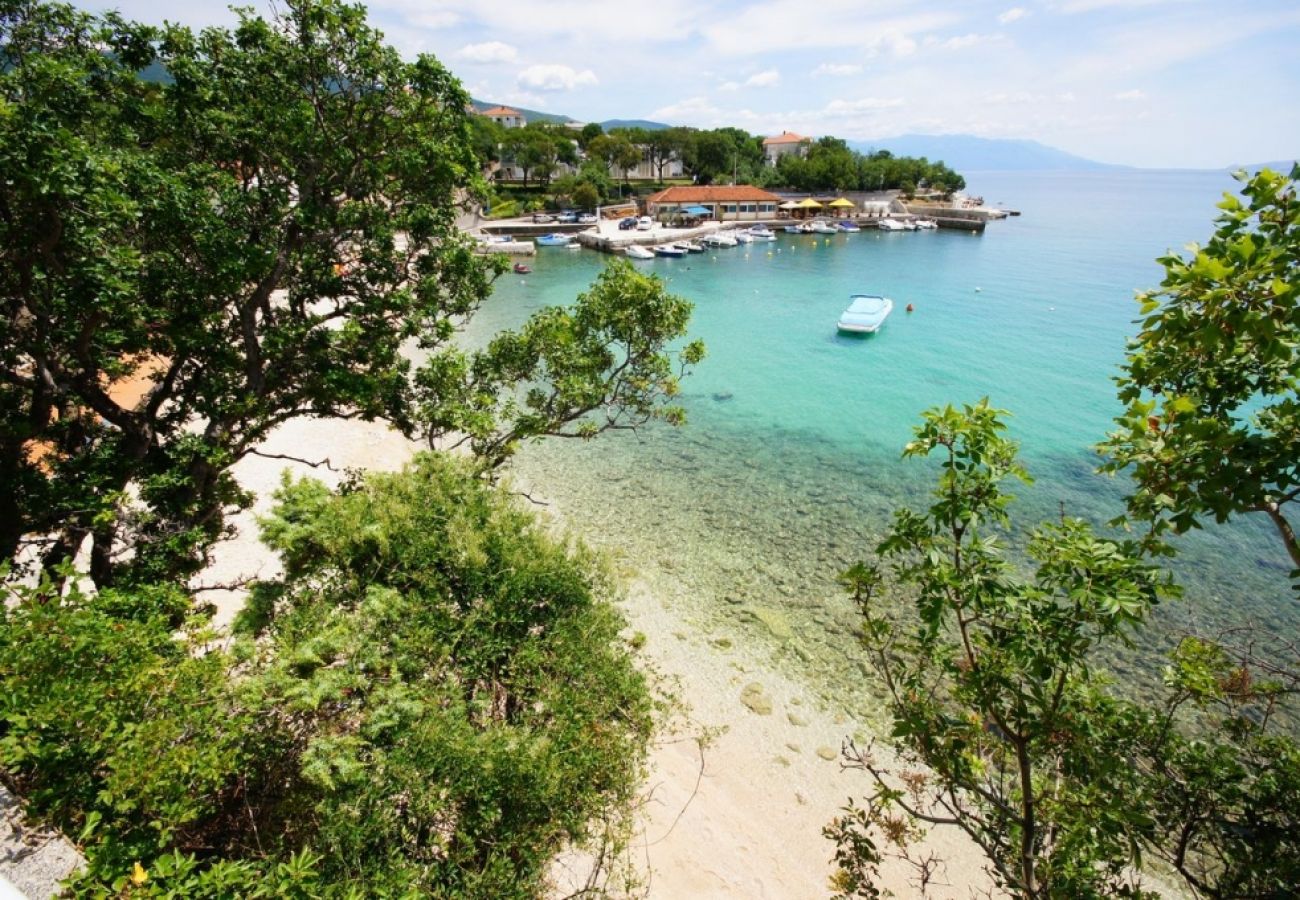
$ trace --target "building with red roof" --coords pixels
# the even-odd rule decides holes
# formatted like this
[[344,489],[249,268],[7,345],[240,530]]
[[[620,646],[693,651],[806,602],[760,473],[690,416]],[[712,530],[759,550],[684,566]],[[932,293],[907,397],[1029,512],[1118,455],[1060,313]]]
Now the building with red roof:
[[769,165],[776,165],[781,157],[790,154],[796,154],[801,157],[806,156],[812,139],[790,132],[783,131],[782,134],[765,138],[763,144],[766,159]]
[[777,205],[782,201],[779,196],[763,189],[747,185],[730,186],[674,186],[646,197],[647,214],[664,222],[681,218],[710,217],[722,221],[753,221],[776,218]]
[[507,128],[518,128],[526,125],[526,117],[518,110],[504,106],[497,106],[482,111],[480,114]]

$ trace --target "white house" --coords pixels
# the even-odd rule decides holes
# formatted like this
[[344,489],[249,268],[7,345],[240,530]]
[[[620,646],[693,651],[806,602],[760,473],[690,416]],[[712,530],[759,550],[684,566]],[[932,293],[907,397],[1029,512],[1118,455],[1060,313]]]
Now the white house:
[[485,110],[479,113],[506,128],[519,128],[526,126],[526,117],[518,110],[503,106],[497,106]]

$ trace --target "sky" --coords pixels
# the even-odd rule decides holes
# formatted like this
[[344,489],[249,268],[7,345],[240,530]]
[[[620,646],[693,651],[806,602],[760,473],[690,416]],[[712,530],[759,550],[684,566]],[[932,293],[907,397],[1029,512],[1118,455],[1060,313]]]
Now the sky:
[[[788,131],[866,141],[913,133],[1032,139],[1098,161],[1148,167],[1211,168],[1300,157],[1300,3],[1295,0],[831,0],[544,0],[371,0],[370,21],[406,56],[432,52],[458,76],[476,99],[564,114],[582,122],[638,118],[703,128],[733,125],[764,135]],[[130,18],[156,23],[162,18],[196,27],[235,21],[222,0],[192,0],[163,7],[155,0],[123,0],[108,4],[82,0],[83,8],[117,8]],[[243,0],[260,11],[270,10],[267,0]]]

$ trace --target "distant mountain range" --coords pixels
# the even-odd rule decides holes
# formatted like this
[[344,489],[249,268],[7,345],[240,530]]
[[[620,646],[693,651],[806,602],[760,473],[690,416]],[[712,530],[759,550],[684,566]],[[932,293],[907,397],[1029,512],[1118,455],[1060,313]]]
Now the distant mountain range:
[[864,153],[884,149],[898,156],[925,157],[931,161],[941,161],[958,172],[983,171],[1033,171],[1037,170],[1112,171],[1132,168],[1094,161],[1047,146],[1036,141],[1023,139],[993,139],[964,135],[931,135],[910,134],[881,140],[850,142],[850,146]]
[[[897,156],[924,157],[933,162],[941,161],[959,173],[986,171],[1132,171],[1135,167],[1098,162],[1027,139],[996,139],[957,134],[926,135],[922,134],[907,134],[890,138],[868,141],[848,141],[850,148],[865,153],[885,149]],[[659,130],[673,127],[668,124],[641,119],[611,119],[599,123],[605,131],[615,128],[639,128],[647,130]],[[1289,172],[1294,161],[1275,161],[1266,163],[1226,166],[1228,170],[1246,169],[1253,172],[1266,167],[1276,171]],[[574,120],[568,116],[515,107],[530,121],[566,122]],[[472,105],[481,110],[498,104],[475,100]]]

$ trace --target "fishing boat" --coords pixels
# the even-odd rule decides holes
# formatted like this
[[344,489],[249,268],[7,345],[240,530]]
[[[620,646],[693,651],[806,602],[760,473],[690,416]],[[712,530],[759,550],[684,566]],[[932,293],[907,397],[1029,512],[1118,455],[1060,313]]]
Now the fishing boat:
[[648,250],[642,246],[633,244],[627,247],[625,254],[629,258],[641,260],[653,259],[655,255],[652,251]]
[[674,258],[680,258],[686,255],[687,251],[673,244],[666,244],[662,245],[658,245],[653,248],[653,252],[655,256]]
[[876,295],[857,294],[851,296],[851,303],[841,316],[837,326],[839,331],[854,333],[874,333],[879,329],[892,310],[894,304],[891,299]]
[[537,246],[567,246],[573,239],[573,235],[558,233],[552,233],[539,236],[535,239]]

